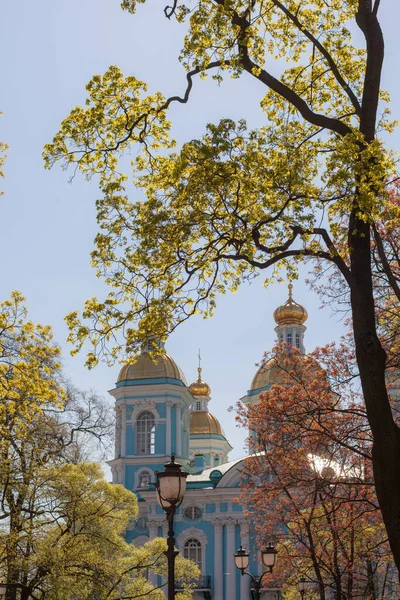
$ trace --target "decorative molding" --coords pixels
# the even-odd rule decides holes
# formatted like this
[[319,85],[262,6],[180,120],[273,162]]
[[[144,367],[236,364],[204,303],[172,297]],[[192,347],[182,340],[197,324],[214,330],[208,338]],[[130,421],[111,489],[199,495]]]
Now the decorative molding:
[[212,521],[212,523],[214,528],[214,532],[217,533],[222,533],[222,531],[224,523],[222,519],[217,518]]
[[191,538],[195,538],[199,540],[204,550],[208,542],[208,538],[204,531],[198,528],[194,527],[190,527],[181,532],[178,536],[176,540],[178,546],[183,552],[183,548],[186,541]]
[[140,468],[135,472],[134,490],[137,491],[141,489],[149,489],[147,488],[140,488],[139,485],[140,475],[144,472],[148,472],[150,475],[150,483],[154,483],[155,478],[154,471],[148,466],[144,466]]
[[228,518],[224,520],[225,525],[226,525],[228,530],[233,529],[235,528],[237,521],[234,519],[230,517],[228,517]]
[[135,401],[133,410],[129,419],[127,422],[131,423],[135,423],[139,415],[143,411],[148,411],[152,413],[154,417],[156,426],[160,421],[160,416],[157,410],[155,401],[151,399],[145,399]]

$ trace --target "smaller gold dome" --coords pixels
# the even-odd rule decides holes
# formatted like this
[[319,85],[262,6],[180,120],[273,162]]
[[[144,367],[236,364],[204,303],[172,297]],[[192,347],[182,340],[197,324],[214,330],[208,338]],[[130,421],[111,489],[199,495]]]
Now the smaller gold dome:
[[211,390],[208,384],[202,381],[201,374],[202,370],[199,366],[198,371],[198,377],[197,381],[190,384],[189,389],[190,393],[194,396],[210,396],[211,392]]
[[295,302],[292,297],[292,293],[293,285],[289,283],[289,297],[285,304],[278,307],[274,312],[274,319],[278,325],[291,324],[303,324],[307,320],[308,316],[307,310],[301,305]]
[[195,411],[191,413],[190,422],[190,434],[215,434],[224,435],[222,429],[218,420],[211,413],[204,411]]

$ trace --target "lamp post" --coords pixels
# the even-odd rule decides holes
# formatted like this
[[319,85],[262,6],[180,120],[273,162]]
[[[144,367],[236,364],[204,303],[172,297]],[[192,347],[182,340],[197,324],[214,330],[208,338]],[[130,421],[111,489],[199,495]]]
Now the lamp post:
[[306,590],[307,590],[308,585],[308,581],[303,577],[301,577],[297,584],[297,588],[300,593],[302,600],[304,599]]
[[261,550],[262,563],[268,570],[263,573],[259,578],[246,571],[249,565],[249,553],[240,546],[238,550],[234,555],[235,566],[240,570],[242,576],[247,575],[251,578],[254,590],[255,600],[260,600],[261,597],[260,592],[263,579],[265,575],[272,572],[277,560],[277,552],[274,546],[270,542],[267,547]]
[[186,478],[188,473],[182,472],[181,465],[175,462],[175,455],[171,455],[171,461],[165,464],[165,470],[162,472],[156,472],[156,489],[158,502],[165,512],[168,524],[167,550],[165,554],[167,558],[168,568],[168,600],[174,600],[175,596],[175,559],[179,552],[175,550],[174,527],[174,514],[182,502],[186,488]]

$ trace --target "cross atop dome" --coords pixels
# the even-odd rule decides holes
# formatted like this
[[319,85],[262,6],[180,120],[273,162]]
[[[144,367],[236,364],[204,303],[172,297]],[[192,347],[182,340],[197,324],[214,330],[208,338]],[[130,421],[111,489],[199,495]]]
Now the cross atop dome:
[[198,372],[198,376],[197,381],[190,384],[189,389],[190,393],[195,397],[205,397],[209,399],[211,392],[210,386],[202,380],[202,376],[201,359],[200,349],[199,348],[198,357],[199,361],[199,365],[197,370]]

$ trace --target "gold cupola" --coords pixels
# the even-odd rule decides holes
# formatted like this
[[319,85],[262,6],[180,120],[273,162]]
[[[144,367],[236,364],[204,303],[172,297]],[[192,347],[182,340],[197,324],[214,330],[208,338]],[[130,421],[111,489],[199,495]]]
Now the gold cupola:
[[181,369],[172,358],[166,353],[152,357],[148,352],[143,352],[135,361],[128,363],[122,367],[118,377],[117,384],[122,384],[130,381],[139,380],[154,380],[152,379],[176,380],[180,381],[185,385],[187,385],[185,377]]
[[197,381],[190,384],[189,389],[190,393],[195,397],[200,397],[204,396],[209,397],[211,393],[210,387],[207,383],[202,380],[202,371],[201,367],[198,367],[198,377]]
[[289,292],[289,297],[287,301],[282,305],[277,308],[274,312],[274,318],[278,326],[285,325],[303,325],[306,320],[307,320],[308,316],[307,310],[301,305],[294,301],[292,296],[293,284],[288,284]]

